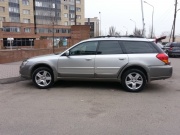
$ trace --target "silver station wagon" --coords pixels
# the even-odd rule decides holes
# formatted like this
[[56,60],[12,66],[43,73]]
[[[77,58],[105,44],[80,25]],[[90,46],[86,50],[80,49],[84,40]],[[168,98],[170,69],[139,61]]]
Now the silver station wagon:
[[63,52],[58,54],[54,54],[30,58],[22,62],[20,69],[20,73],[22,77],[31,79],[38,88],[45,89],[50,87],[58,80],[63,80],[67,79],[72,80],[95,80],[112,81],[116,81],[120,82],[125,90],[132,92],[137,92],[143,90],[144,86],[150,81],[170,78],[172,75],[172,67],[169,62],[167,54],[153,42],[145,38],[127,37],[113,37],[105,36],[103,37],[93,38],[79,42],[70,48]]

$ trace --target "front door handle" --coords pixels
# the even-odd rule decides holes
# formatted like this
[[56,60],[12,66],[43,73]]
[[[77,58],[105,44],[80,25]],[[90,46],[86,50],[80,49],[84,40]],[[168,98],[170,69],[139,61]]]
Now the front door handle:
[[119,60],[125,60],[127,58],[119,58]]

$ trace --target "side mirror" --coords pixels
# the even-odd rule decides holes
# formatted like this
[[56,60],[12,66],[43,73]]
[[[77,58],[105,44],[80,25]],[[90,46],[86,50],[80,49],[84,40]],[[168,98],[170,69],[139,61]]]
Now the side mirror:
[[69,56],[70,54],[69,50],[68,52],[67,50],[65,53],[66,56]]

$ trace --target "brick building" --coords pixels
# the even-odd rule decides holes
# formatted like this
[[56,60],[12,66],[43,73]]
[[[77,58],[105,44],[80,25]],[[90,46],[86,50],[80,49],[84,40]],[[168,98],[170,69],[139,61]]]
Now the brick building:
[[[34,45],[34,40],[43,39],[52,40],[55,46],[61,41],[65,39],[70,38],[71,34],[71,26],[75,24],[75,19],[77,25],[84,25],[84,0],[0,0],[0,29],[1,27],[0,36],[0,43],[1,49],[3,45],[6,47],[11,45],[14,46],[27,46]],[[14,39],[11,43],[7,38],[12,38]],[[79,30],[81,31],[81,27]]]

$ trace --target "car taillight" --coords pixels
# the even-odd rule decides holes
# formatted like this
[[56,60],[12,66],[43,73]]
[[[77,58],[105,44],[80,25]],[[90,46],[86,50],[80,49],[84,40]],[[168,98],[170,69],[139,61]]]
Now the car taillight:
[[168,56],[167,55],[163,53],[159,53],[159,55],[158,53],[156,57],[163,62],[168,65],[170,65],[170,62],[168,60]]
[[169,49],[171,52],[173,48],[171,47]]

